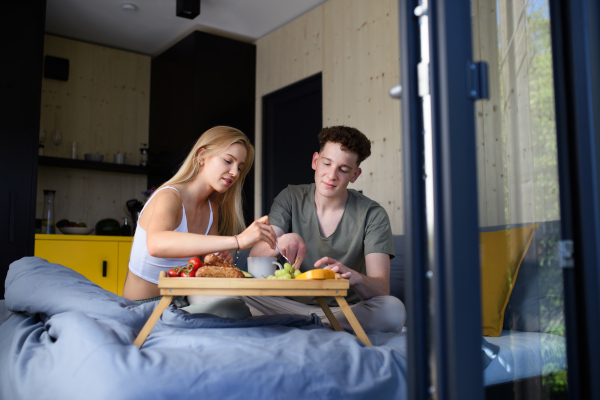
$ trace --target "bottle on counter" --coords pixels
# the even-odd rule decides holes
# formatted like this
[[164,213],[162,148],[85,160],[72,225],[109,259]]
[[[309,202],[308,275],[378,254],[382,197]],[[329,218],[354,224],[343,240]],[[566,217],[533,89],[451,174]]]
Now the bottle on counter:
[[55,234],[55,213],[54,208],[55,190],[44,190],[44,200],[42,216],[41,227],[41,234]]
[[132,232],[131,227],[128,222],[128,218],[126,216],[124,219],[124,223],[121,228],[121,236],[132,236]]
[[147,166],[148,162],[148,151],[147,144],[143,143],[142,144],[143,146],[140,150],[141,157],[140,158],[140,166],[145,167]]

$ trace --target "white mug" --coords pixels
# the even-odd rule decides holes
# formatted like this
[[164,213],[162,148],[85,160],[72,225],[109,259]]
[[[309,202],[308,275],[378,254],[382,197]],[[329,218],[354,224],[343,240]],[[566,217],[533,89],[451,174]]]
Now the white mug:
[[283,266],[277,262],[277,257],[247,257],[248,272],[255,278],[266,278],[271,275],[274,275],[276,269],[283,269]]

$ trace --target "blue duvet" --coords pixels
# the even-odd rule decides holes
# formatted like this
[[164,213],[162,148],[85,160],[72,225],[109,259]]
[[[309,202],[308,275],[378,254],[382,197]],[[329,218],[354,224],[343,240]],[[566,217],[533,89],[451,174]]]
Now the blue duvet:
[[140,399],[395,399],[406,397],[406,335],[367,332],[374,347],[366,347],[352,335],[325,328],[318,317],[286,316],[255,317],[240,321],[220,318],[207,314],[188,314],[169,306],[140,350],[132,343],[158,302],[140,305],[104,290],[71,269],[34,257],[28,257],[12,263],[6,281],[5,305],[13,315],[0,325],[0,399],[97,399],[101,400]]

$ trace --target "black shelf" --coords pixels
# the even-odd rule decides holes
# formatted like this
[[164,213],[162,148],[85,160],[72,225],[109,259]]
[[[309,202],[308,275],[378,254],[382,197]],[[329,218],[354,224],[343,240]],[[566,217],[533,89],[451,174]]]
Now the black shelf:
[[74,159],[44,156],[38,156],[38,166],[46,166],[67,168],[84,169],[113,172],[134,174],[147,175],[148,169],[145,167],[123,164],[118,164],[106,162],[97,162]]

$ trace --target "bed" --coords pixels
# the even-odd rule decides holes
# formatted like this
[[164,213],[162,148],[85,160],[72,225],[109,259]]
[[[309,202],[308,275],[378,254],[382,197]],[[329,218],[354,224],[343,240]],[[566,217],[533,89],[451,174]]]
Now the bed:
[[406,390],[405,371],[406,335],[401,333],[368,332],[374,347],[365,347],[354,335],[325,328],[317,317],[287,316],[255,317],[240,321],[219,318],[206,314],[187,314],[171,307],[167,309],[140,350],[131,343],[152,312],[156,302],[139,305],[102,289],[74,271],[31,256],[12,263],[7,277],[5,307],[13,313],[0,326],[0,399],[126,399],[249,398],[337,398],[352,399],[401,397]]
[[[206,314],[189,314],[171,307],[167,309],[140,350],[132,343],[158,302],[138,304],[104,290],[73,270],[35,257],[28,257],[12,263],[5,284],[5,300],[0,302],[0,399],[109,399],[268,398],[286,398],[401,399],[406,397],[406,332],[390,333],[367,331],[373,347],[366,347],[352,334],[333,331],[323,325],[317,316],[261,316],[239,321],[220,318]],[[566,370],[565,337],[548,332],[529,317],[525,319],[516,302],[510,308],[501,337],[486,337],[484,341],[494,350],[486,354],[482,345],[485,370],[483,374],[488,396],[495,388],[520,380]],[[393,295],[403,299],[401,280],[402,248],[397,247],[398,252],[392,268]],[[521,323],[528,324],[530,330],[518,330]],[[401,240],[395,237],[395,245],[401,246]],[[514,297],[520,293],[515,285]]]

